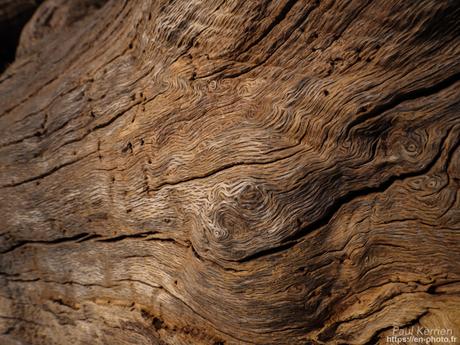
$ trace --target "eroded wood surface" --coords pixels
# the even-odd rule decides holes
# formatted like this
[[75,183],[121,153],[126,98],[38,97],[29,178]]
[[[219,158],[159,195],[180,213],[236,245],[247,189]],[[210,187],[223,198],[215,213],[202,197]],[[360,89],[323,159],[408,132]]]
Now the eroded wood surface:
[[0,322],[1,342],[15,344],[383,344],[395,325],[452,329],[460,339],[460,214],[459,209],[460,141],[460,7],[458,1],[285,1],[130,1],[46,0],[23,30],[16,60],[0,77]]

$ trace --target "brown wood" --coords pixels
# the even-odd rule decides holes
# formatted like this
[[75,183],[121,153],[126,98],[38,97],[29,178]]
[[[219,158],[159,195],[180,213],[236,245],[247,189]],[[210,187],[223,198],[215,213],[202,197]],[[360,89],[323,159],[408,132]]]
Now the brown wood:
[[457,0],[247,1],[50,0],[43,2],[23,30],[15,62],[0,76],[0,344],[386,344],[394,325],[407,330],[414,326],[451,330],[460,340],[460,38],[460,4]]

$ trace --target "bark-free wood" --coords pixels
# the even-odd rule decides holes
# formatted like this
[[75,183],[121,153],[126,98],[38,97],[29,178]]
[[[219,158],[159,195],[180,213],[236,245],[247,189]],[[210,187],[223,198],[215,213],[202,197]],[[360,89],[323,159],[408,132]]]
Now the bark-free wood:
[[1,343],[14,344],[384,344],[394,325],[452,329],[460,339],[460,148],[460,75],[459,2],[455,0],[251,1],[45,0],[23,31],[15,62],[0,76],[0,321]]

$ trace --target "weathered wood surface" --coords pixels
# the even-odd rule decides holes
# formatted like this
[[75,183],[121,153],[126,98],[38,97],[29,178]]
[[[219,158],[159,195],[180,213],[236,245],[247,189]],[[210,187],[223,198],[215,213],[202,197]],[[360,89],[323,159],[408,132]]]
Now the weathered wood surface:
[[460,338],[460,148],[460,5],[457,0],[249,1],[46,0],[23,30],[16,60],[0,77],[0,328],[2,344],[384,344],[394,325],[450,328]]

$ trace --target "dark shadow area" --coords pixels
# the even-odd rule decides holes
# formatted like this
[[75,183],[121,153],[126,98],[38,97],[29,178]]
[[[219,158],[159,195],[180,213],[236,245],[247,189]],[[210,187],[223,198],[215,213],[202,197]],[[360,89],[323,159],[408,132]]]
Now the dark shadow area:
[[0,0],[0,42],[1,46],[0,51],[0,74],[4,72],[8,65],[14,61],[17,47],[22,29],[32,16],[35,11],[42,1],[42,0],[31,1],[9,0]]

